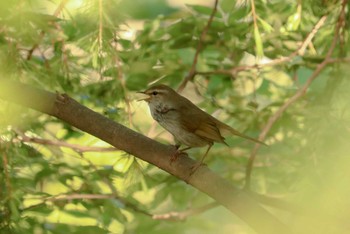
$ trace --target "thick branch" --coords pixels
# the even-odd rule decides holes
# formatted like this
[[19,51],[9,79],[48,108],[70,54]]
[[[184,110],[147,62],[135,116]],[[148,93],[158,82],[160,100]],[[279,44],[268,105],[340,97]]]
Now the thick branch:
[[188,157],[184,156],[170,164],[170,159],[176,150],[174,147],[162,144],[123,126],[85,107],[66,95],[59,95],[15,82],[2,79],[0,82],[0,98],[29,107],[56,117],[81,130],[91,134],[109,143],[115,147],[131,154],[164,170],[180,179],[185,181],[194,187],[208,195],[242,219],[251,227],[259,233],[289,233],[289,229],[263,208],[245,192],[233,187],[230,183],[211,171],[205,166],[201,167],[190,177],[191,168],[196,162]]

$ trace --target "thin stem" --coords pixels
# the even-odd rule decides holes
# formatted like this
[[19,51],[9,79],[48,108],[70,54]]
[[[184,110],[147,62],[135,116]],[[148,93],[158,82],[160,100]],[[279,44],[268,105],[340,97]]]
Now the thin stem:
[[[262,142],[272,127],[276,122],[282,115],[287,108],[298,100],[303,96],[304,96],[307,90],[312,83],[318,76],[325,67],[329,64],[335,61],[331,57],[338,41],[341,28],[345,25],[345,12],[346,4],[347,0],[343,0],[342,5],[337,24],[335,30],[335,34],[329,49],[323,62],[319,64],[315,70],[311,75],[306,82],[304,86],[303,86],[288,100],[283,104],[273,116],[271,116],[258,138]],[[253,149],[250,155],[246,169],[246,178],[245,176],[246,181],[245,188],[250,190],[251,179],[251,175],[253,166],[257,153],[261,146],[258,144],[256,144]],[[319,22],[324,22],[326,18],[324,15]],[[314,29],[310,34],[314,36],[315,32],[314,33]],[[309,43],[312,41],[308,39]]]
[[89,152],[108,152],[119,151],[119,150],[113,147],[104,147],[88,146],[84,146],[75,144],[71,144],[66,142],[60,141],[56,141],[45,139],[38,138],[34,137],[29,137],[22,133],[21,135],[20,133],[20,141],[30,143],[32,143],[44,145],[50,145],[59,147],[63,147],[72,149],[80,153]]
[[234,79],[237,75],[239,72],[255,69],[260,69],[264,67],[269,67],[279,65],[284,63],[289,62],[296,56],[298,55],[303,56],[305,53],[306,48],[308,47],[317,33],[319,29],[323,26],[328,16],[326,15],[321,17],[307,36],[302,42],[298,49],[293,52],[289,55],[285,57],[282,57],[274,59],[266,63],[261,64],[247,65],[237,66],[233,68],[227,69],[220,69],[206,72],[196,71],[196,74],[205,75],[212,75],[216,74],[221,75],[226,75],[230,76]]
[[200,36],[198,44],[196,50],[195,55],[193,60],[192,65],[188,74],[182,82],[179,87],[178,90],[180,92],[185,88],[187,83],[192,80],[196,74],[196,66],[198,62],[199,53],[200,53],[203,47],[203,42],[208,31],[214,18],[215,14],[217,10],[219,0],[215,0],[214,7],[211,14],[209,19]]
[[104,0],[99,0],[99,20],[98,37],[98,52],[99,70],[99,75],[101,80],[103,77],[102,73],[103,65],[102,57],[103,53],[103,6],[102,1]]
[[[37,43],[33,45],[31,49],[30,48],[26,57],[27,60],[30,60],[32,57],[34,51],[36,50],[43,39],[45,35],[46,32],[43,30],[42,30],[39,35],[38,41]],[[53,16],[57,17],[62,11],[63,10],[65,6],[68,1],[69,0],[62,0],[59,5],[54,12]]]

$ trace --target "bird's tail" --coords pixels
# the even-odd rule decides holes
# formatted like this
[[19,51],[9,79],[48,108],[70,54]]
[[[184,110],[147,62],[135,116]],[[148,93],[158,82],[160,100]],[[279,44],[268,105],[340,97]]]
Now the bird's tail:
[[241,133],[235,129],[225,124],[220,122],[220,124],[219,128],[221,133],[226,134],[223,132],[228,132],[234,135],[244,138],[253,142],[261,144],[267,146],[267,144],[259,140]]
[[251,137],[239,132],[236,130],[232,128],[230,128],[230,132],[235,135],[249,140],[253,142],[261,144],[267,146],[267,144],[259,140],[252,137]]

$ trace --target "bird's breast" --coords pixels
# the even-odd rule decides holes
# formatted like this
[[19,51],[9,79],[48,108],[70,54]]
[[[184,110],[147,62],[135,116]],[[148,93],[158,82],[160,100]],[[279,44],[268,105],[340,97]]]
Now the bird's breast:
[[[180,120],[181,116],[179,116],[179,112],[175,109],[160,105],[158,106],[154,106],[150,108],[152,116],[160,125],[173,135],[176,140],[181,143],[188,146],[193,147],[199,147],[204,146],[210,143],[208,140],[202,138],[194,133],[187,130],[182,124]],[[197,120],[192,120],[195,121]]]

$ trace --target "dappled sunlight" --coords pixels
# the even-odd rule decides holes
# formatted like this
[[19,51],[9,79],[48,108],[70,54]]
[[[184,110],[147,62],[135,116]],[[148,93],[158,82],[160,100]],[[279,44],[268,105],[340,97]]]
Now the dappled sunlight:
[[[120,234],[124,233],[187,234],[205,233],[266,234],[284,233],[307,234],[347,233],[349,229],[350,165],[350,101],[348,24],[349,12],[347,1],[283,1],[175,0],[115,0],[25,1],[16,0],[0,2],[0,179],[0,233],[73,233]],[[173,145],[180,142],[153,119],[148,106],[139,93],[156,84],[167,85],[188,99],[201,109],[241,133],[265,143],[261,145],[223,131],[197,114],[183,102],[160,102],[155,111],[160,111],[162,119],[170,111],[175,130],[184,130],[176,136],[182,139],[184,131],[214,144],[199,171],[189,171],[193,162],[183,154],[175,162],[168,159],[175,150],[158,144]],[[191,159],[199,161],[207,147],[195,147],[185,151]],[[210,134],[217,136],[217,140],[211,140]],[[142,134],[154,140],[146,141]]]

